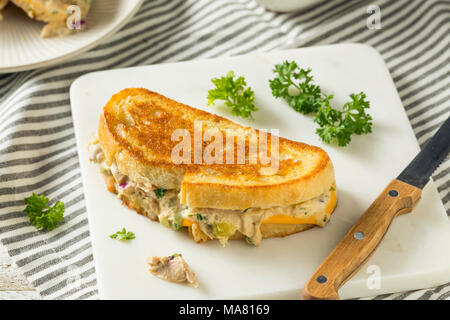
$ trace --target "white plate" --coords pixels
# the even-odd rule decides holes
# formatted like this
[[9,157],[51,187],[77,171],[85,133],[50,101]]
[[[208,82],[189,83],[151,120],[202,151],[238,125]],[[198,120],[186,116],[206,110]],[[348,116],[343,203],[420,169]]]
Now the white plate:
[[[399,174],[419,150],[418,145],[387,69],[380,55],[370,47],[351,44],[293,50],[220,59],[157,65],[92,73],[84,76],[75,81],[71,89],[71,101],[86,197],[87,207],[101,298],[158,299],[263,298],[299,298],[302,287],[314,271],[352,225],[390,181]],[[184,232],[174,232],[122,206],[117,198],[107,191],[97,166],[88,162],[87,142],[96,130],[101,109],[114,93],[128,87],[145,87],[192,106],[222,115],[240,123],[266,129],[279,128],[281,136],[320,146],[328,152],[335,166],[339,198],[339,205],[330,222],[325,228],[318,228],[284,238],[264,239],[260,247],[254,248],[242,241],[232,241],[225,249],[216,241],[198,245]],[[352,298],[435,286],[450,281],[450,224],[435,187],[431,182],[424,190],[422,200],[413,213],[396,219],[380,247],[367,264],[341,290],[341,298]],[[372,104],[370,112],[374,119],[373,134],[354,138],[350,146],[342,148],[322,144],[314,132],[316,127],[311,117],[302,115],[294,111],[283,102],[272,97],[267,81],[273,77],[272,67],[286,59],[297,61],[300,65],[311,67],[316,80],[326,92],[335,93],[335,102],[341,105],[348,100],[348,93],[365,91]],[[230,69],[243,76],[255,91],[258,110],[252,123],[232,116],[227,110],[206,106],[207,90],[211,88],[211,78],[225,74]],[[197,274],[201,286],[197,290],[183,285],[164,282],[148,273],[144,258],[154,255],[168,255],[176,252],[182,253]],[[381,288],[370,289],[365,285],[368,278],[367,267],[376,265],[381,275]],[[129,243],[111,240],[108,236],[123,227],[135,232],[138,237]]]
[[139,8],[144,0],[93,0],[91,9],[87,17],[86,30],[64,38],[47,38],[43,40],[40,36],[40,32],[44,24],[40,22],[29,19],[24,12],[10,3],[2,12],[3,19],[0,23],[0,73],[5,73],[21,71],[48,66],[58,63],[88,50],[96,45],[109,35],[115,32],[127,22]]

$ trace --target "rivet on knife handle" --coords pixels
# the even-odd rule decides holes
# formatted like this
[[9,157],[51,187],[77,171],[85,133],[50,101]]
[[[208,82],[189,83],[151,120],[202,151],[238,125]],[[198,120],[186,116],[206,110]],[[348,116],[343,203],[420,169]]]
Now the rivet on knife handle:
[[393,180],[372,204],[353,227],[344,237],[338,245],[316,271],[304,288],[302,295],[303,299],[313,299],[334,300],[339,299],[338,292],[339,288],[364,264],[376,249],[386,233],[394,218],[401,214],[411,212],[413,208],[420,198],[422,190],[413,186],[398,180]]

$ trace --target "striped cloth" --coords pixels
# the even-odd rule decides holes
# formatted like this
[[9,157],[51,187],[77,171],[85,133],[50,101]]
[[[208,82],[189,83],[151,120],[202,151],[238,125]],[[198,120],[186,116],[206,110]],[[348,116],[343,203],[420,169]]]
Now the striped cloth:
[[[450,89],[449,32],[450,0],[367,0],[329,1],[296,14],[282,14],[266,11],[252,0],[150,0],[145,2],[134,18],[119,32],[90,51],[60,65],[26,72],[0,75],[0,238],[11,256],[43,298],[70,299],[98,298],[96,278],[70,108],[69,88],[73,80],[82,74],[98,70],[247,53],[251,51],[267,51],[290,47],[301,47],[343,42],[361,42],[375,47],[384,57],[394,80],[419,143],[422,146],[450,114]],[[61,226],[50,232],[38,231],[30,226],[24,213],[23,199],[33,192],[43,193],[66,204],[65,218]],[[433,289],[379,296],[374,299],[450,299],[450,283]],[[446,161],[433,176],[446,209],[450,214],[450,161]],[[372,30],[367,27],[367,9],[372,3],[381,7],[382,29]]]

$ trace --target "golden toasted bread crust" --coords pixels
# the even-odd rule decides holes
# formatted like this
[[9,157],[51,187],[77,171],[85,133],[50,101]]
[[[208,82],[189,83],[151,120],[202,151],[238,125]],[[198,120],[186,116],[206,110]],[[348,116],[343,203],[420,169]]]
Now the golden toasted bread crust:
[[313,172],[300,178],[272,185],[252,186],[232,186],[219,184],[182,182],[181,197],[181,202],[193,207],[209,207],[223,209],[241,210],[252,207],[264,208],[268,208],[276,206],[286,206],[305,201],[316,197],[328,191],[334,180],[334,170],[330,161],[323,161],[320,166],[316,167]]
[[[230,129],[247,133],[254,129],[239,125],[229,120],[185,105],[145,89],[126,89],[113,96],[104,108],[99,124],[98,139],[107,163],[115,163],[123,174],[128,175],[130,179],[139,183],[151,184],[168,189],[181,189],[181,203],[193,207],[202,207],[222,209],[245,209],[251,207],[266,208],[276,206],[284,206],[306,201],[327,192],[334,182],[334,170],[327,153],[319,148],[279,137],[280,160],[278,173],[268,176],[261,173],[262,165],[246,163],[242,165],[234,164],[173,164],[171,157],[171,152],[178,141],[172,141],[171,137],[174,130],[182,128],[188,130],[193,137],[193,124],[195,120],[202,121],[205,125],[204,130],[215,128],[221,130]],[[258,138],[261,132],[256,130]],[[268,134],[269,142],[273,138]]]

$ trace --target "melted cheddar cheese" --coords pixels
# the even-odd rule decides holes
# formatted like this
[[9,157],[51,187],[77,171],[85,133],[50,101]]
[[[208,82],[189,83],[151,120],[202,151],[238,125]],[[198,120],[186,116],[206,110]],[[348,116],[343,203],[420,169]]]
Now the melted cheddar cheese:
[[[270,216],[261,223],[266,224],[317,224],[317,219],[316,215],[307,215],[303,217],[294,217],[287,215],[274,215]],[[325,211],[327,215],[331,215],[334,210],[336,206],[337,202],[336,192],[334,190],[330,195],[330,200],[326,207]]]
[[[298,217],[294,217],[287,215],[280,214],[282,215],[274,215],[270,216],[261,223],[266,224],[318,224],[317,221],[321,218],[314,214]],[[332,214],[336,206],[337,202],[336,191],[332,191],[330,194],[330,199],[325,209],[325,212],[328,216]],[[189,227],[196,222],[186,219],[182,219],[182,226]]]

